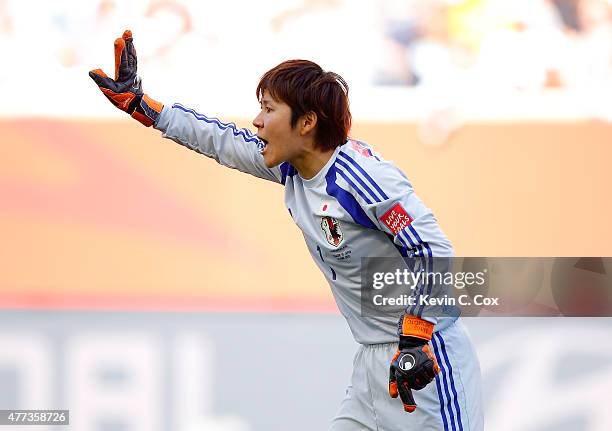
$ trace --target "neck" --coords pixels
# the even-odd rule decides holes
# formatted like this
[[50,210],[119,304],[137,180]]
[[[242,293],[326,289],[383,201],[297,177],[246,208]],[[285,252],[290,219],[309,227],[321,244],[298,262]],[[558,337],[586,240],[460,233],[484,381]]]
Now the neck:
[[313,178],[326,164],[330,159],[336,149],[334,148],[328,150],[322,151],[314,149],[310,149],[294,159],[290,161],[291,165],[295,167],[302,178],[307,180]]

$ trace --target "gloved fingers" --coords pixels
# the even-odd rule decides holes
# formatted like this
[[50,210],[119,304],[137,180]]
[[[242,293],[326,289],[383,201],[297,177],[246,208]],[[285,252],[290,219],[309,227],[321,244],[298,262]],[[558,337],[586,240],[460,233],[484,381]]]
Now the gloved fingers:
[[125,30],[122,37],[125,40],[127,57],[128,66],[130,73],[137,74],[137,56],[135,48],[133,43],[133,39],[132,34],[130,30]]
[[131,81],[136,75],[136,52],[132,42],[132,34],[130,30],[125,30],[121,38],[115,39],[115,57],[116,79],[119,82],[124,82]]
[[405,411],[410,413],[415,411],[417,406],[413,396],[412,391],[407,381],[401,378],[398,381],[398,388],[400,399],[402,400],[403,406]]
[[389,373],[389,393],[392,398],[397,398],[398,394],[397,383],[395,373],[395,362],[400,355],[400,351],[398,349],[391,360],[390,368]]
[[116,91],[116,86],[115,81],[110,78],[100,69],[95,69],[90,71],[89,70],[89,75],[100,88],[110,89],[108,90]]
[[398,396],[398,390],[394,367],[390,365],[389,386],[389,394],[391,398],[397,398]]
[[406,378],[410,387],[415,390],[421,390],[431,382],[433,378],[427,368],[425,368]]
[[115,70],[115,80],[119,82],[125,73],[125,68],[127,64],[127,55],[125,52],[125,47],[126,43],[123,38],[117,38],[114,43]]
[[134,93],[127,91],[120,87],[121,85],[110,78],[100,69],[90,70],[89,75],[98,86],[103,93],[111,102],[115,106],[122,110],[127,111],[136,96]]
[[[90,76],[93,78],[92,74],[102,79],[110,79],[103,70],[99,69],[94,69],[89,72]],[[95,78],[94,79],[95,81]]]
[[436,376],[439,371],[435,362],[428,359],[423,363],[419,366],[417,368],[413,369],[411,373],[406,375],[406,378],[409,383],[410,387],[415,390],[419,390],[422,389],[434,380]]
[[430,346],[426,344],[423,348],[423,351],[427,356],[433,363],[432,371],[435,373],[433,377],[440,372],[440,370],[436,359],[432,352]]
[[429,376],[430,381],[432,381],[440,371],[438,366],[435,360],[432,367],[427,367],[426,371],[428,378]]

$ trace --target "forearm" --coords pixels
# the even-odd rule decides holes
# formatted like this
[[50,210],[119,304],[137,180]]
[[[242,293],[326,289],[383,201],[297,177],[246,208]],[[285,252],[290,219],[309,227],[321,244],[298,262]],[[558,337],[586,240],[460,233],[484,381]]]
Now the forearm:
[[147,127],[152,125],[162,132],[164,136],[184,146],[214,159],[221,164],[264,179],[277,182],[281,182],[281,174],[278,168],[267,168],[260,153],[260,140],[246,129],[238,129],[234,123],[223,123],[217,119],[204,116],[178,104],[166,106],[144,94],[141,81],[137,73],[137,57],[131,31],[126,29],[121,38],[115,39],[115,71],[114,78],[109,77],[100,69],[94,69],[88,73],[100,90],[113,105],[125,112]]
[[246,129],[239,129],[234,123],[225,123],[215,118],[207,117],[179,104],[175,104],[171,106],[165,106],[154,127],[162,132],[164,137],[172,140],[190,149],[215,160],[225,166],[266,179],[278,182],[280,181],[280,173],[277,168],[273,169],[266,168],[259,150],[261,144],[258,138]]

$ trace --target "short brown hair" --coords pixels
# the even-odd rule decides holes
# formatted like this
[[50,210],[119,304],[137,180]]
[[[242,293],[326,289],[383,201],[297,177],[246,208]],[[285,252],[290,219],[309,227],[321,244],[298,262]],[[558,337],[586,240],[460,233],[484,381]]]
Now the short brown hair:
[[352,117],[349,109],[348,90],[348,85],[340,75],[332,72],[327,72],[314,62],[306,60],[288,60],[271,69],[262,76],[256,90],[256,95],[259,101],[266,89],[274,99],[287,103],[292,110],[291,127],[295,127],[298,119],[307,112],[314,112],[317,116],[317,128],[315,134],[315,142],[318,148],[326,150],[335,148],[346,141],[351,125]]

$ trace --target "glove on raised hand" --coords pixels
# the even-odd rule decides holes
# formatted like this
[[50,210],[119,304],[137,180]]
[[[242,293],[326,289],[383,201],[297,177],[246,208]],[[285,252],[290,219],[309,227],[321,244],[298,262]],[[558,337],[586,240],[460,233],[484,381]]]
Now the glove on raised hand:
[[392,359],[390,366],[389,387],[389,393],[392,398],[397,398],[399,394],[406,412],[414,412],[417,406],[411,390],[421,390],[430,383],[440,371],[436,359],[432,353],[428,343],[431,339],[433,332],[433,324],[417,317],[404,314],[400,319],[398,326],[399,340],[398,350]]
[[118,108],[126,112],[147,127],[152,125],[158,118],[164,105],[152,99],[143,92],[140,79],[137,74],[137,57],[133,42],[131,30],[125,30],[121,38],[116,39],[114,44],[115,60],[115,79],[110,78],[100,69],[95,69],[89,72],[89,76],[93,79],[105,96]]

